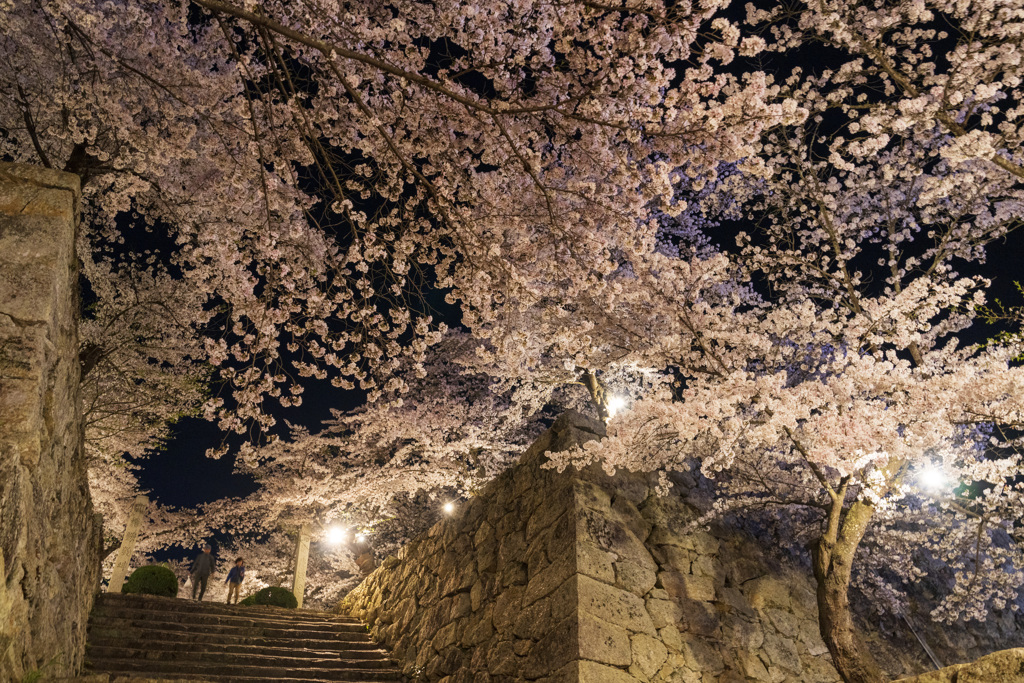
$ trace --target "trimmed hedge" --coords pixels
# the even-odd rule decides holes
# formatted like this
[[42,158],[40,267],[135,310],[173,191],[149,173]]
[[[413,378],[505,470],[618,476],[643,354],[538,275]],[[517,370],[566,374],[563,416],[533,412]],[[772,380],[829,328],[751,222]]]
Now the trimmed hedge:
[[151,565],[138,568],[130,576],[122,587],[121,592],[132,594],[145,594],[169,597],[176,597],[179,589],[178,579],[172,570],[164,566],[156,565]]
[[239,604],[251,606],[255,605],[276,606],[288,608],[297,608],[298,604],[296,599],[292,592],[284,588],[278,587],[267,587],[248,597],[242,600]]

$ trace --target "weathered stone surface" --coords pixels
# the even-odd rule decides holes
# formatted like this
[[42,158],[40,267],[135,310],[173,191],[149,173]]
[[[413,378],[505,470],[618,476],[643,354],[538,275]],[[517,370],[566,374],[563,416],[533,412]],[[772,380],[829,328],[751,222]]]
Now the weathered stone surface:
[[968,664],[960,664],[915,676],[899,679],[901,683],[1019,683],[1024,680],[1024,647],[993,652]]
[[654,624],[641,598],[626,591],[607,585],[585,576],[580,576],[578,580],[579,590],[579,607],[581,612],[585,612],[634,632],[657,633]]
[[49,675],[71,675],[80,667],[84,653],[86,620],[99,579],[100,526],[93,513],[87,485],[82,438],[77,327],[78,297],[78,262],[73,249],[80,191],[78,176],[21,164],[0,163],[0,680],[17,680],[44,667]]
[[644,634],[636,634],[631,640],[632,664],[647,678],[653,677],[661,668],[668,656],[668,650],[660,639],[654,638]]
[[716,593],[713,578],[671,571],[669,572],[659,572],[658,577],[659,583],[668,593],[672,599],[681,600],[711,601],[715,599]]
[[586,612],[581,612],[579,616],[579,657],[615,666],[628,666],[632,660],[630,637],[629,632],[625,629],[605,621]]
[[620,587],[639,596],[644,596],[656,585],[656,574],[654,570],[647,567],[643,567],[628,561],[619,561],[614,564],[616,577],[615,584]]
[[594,662],[584,660],[579,663],[578,674],[578,683],[636,683],[637,679],[622,670]]

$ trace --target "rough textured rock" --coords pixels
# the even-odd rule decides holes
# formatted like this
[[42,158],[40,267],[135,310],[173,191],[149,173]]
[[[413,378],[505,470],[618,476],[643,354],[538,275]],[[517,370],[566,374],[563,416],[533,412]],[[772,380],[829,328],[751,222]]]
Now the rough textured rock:
[[76,320],[78,268],[74,247],[79,187],[77,176],[25,165],[0,163],[0,580],[0,680],[18,680],[35,671],[51,675],[70,675],[79,669],[84,651],[86,622],[99,579],[99,533],[89,496],[82,445],[82,425],[78,395],[79,369]]
[[900,679],[900,683],[1021,683],[1024,679],[1024,648],[1015,648],[992,653],[967,664],[959,664],[917,676]]
[[[682,485],[670,496],[657,496],[652,477],[622,472],[610,478],[598,466],[559,474],[539,467],[545,451],[566,448],[601,434],[603,426],[571,412],[563,416],[525,454],[518,465],[491,484],[456,517],[442,522],[369,577],[343,600],[342,607],[369,623],[373,638],[393,648],[406,673],[430,681],[512,681],[640,683],[836,683],[840,680],[818,631],[814,586],[806,569],[771,559],[752,538],[731,528],[687,529],[697,514]],[[885,643],[876,632],[864,633],[891,676],[928,670],[921,648]],[[473,539],[473,549],[464,556],[448,551],[459,538]],[[942,654],[949,662],[964,659],[962,650],[951,646]],[[451,609],[462,594],[469,594],[469,611]]]

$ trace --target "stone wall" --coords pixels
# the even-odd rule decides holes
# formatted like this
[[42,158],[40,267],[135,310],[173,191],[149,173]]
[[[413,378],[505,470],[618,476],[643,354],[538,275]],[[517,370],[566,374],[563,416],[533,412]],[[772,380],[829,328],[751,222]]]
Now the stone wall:
[[521,458],[520,463],[492,482],[451,517],[402,549],[397,558],[390,558],[342,601],[343,608],[370,623],[373,639],[386,643],[406,674],[432,680],[458,674],[459,680],[499,678],[569,679],[576,666],[579,623],[576,615],[578,600],[574,479],[539,467],[544,451],[565,449],[596,437],[602,425],[564,416]]
[[[683,532],[697,513],[683,485],[667,496],[656,496],[650,476],[620,473],[611,478],[597,467],[559,474],[540,467],[546,451],[558,451],[599,436],[604,426],[571,412],[561,417],[524,455],[517,464],[459,510],[391,558],[344,599],[340,607],[368,622],[373,638],[389,647],[407,675],[433,682],[451,676],[451,683],[524,680],[617,683],[737,683],[741,681],[828,683],[840,681],[818,632],[814,587],[806,568],[790,565],[764,552],[751,537],[728,527]],[[867,628],[864,637],[882,665],[893,677],[924,672],[932,668],[909,632],[884,637]],[[926,630],[945,663],[970,660],[995,648],[977,633],[964,642],[984,649],[957,647],[937,626]]]
[[74,250],[79,188],[77,176],[20,164],[0,164],[0,580],[0,680],[19,680],[35,670],[51,675],[75,673],[82,663],[88,613],[98,585],[100,538],[89,495],[82,444],[82,423],[78,396],[80,375],[76,318],[78,311],[78,265]]
[[908,678],[901,678],[899,683],[1019,683],[1024,680],[1024,647],[994,652],[969,663],[955,665]]

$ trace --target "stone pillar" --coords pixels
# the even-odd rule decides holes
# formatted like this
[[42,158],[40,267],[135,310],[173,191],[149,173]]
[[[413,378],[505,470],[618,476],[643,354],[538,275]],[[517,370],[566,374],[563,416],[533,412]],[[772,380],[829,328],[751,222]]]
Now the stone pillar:
[[145,496],[141,495],[136,497],[133,503],[122,540],[112,572],[107,592],[112,593],[120,593],[127,574],[128,566],[134,550],[142,523],[143,515],[149,503],[149,499]]
[[95,544],[95,521],[89,492],[83,446],[77,325],[80,303],[78,295],[78,263],[75,246],[80,189],[78,176],[24,164],[0,163],[0,557],[0,681],[17,681],[45,665],[48,677],[73,675],[84,659],[85,631],[99,569],[99,552]]
[[306,575],[310,541],[311,528],[309,523],[304,523],[301,528],[296,546],[295,565],[295,571],[292,591],[298,603],[297,607],[301,608],[303,604],[303,598],[306,579]]

